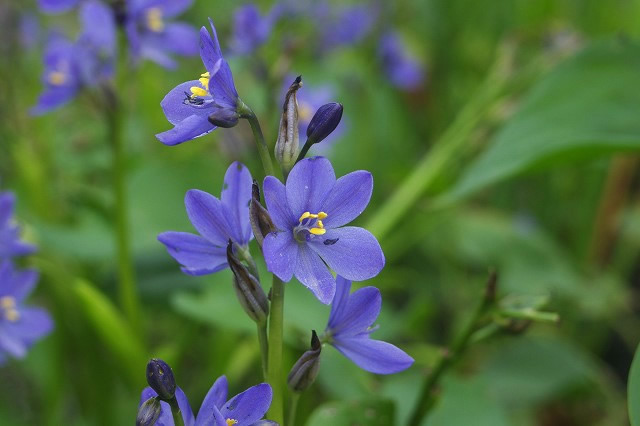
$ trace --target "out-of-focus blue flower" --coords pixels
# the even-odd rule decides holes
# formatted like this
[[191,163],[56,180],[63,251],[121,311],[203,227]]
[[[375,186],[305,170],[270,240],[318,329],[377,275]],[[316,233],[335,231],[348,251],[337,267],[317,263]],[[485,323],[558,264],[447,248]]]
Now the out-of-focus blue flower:
[[[276,424],[272,422],[262,420],[270,405],[272,398],[272,389],[266,382],[250,388],[227,401],[228,385],[226,377],[221,375],[214,383],[205,397],[197,416],[194,421],[193,413],[185,396],[179,387],[176,392],[176,396],[183,415],[185,426],[243,426]],[[161,401],[162,413],[156,424],[162,426],[174,426],[169,404]],[[140,404],[152,397],[158,395],[150,388],[145,388],[142,393]]]
[[21,15],[19,24],[19,28],[20,42],[22,47],[28,50],[36,46],[39,40],[40,36],[40,27],[37,16],[35,14],[27,12]]
[[338,7],[329,10],[326,16],[325,22],[322,26],[323,30],[322,43],[324,50],[330,50],[342,46],[355,44],[363,40],[372,30],[378,14],[377,8],[371,5],[363,4],[353,5]]
[[42,11],[48,13],[61,13],[71,9],[80,1],[78,0],[39,0],[39,6]]
[[200,54],[206,70],[199,79],[186,82],[179,85],[169,92],[162,101],[161,105],[168,121],[173,124],[174,128],[156,135],[161,142],[167,145],[176,145],[209,133],[218,127],[210,123],[207,117],[221,109],[226,109],[232,112],[236,112],[240,103],[230,68],[222,54],[213,22],[209,20],[211,26],[213,38],[204,26],[200,29]]
[[337,180],[331,163],[325,157],[312,157],[300,161],[291,170],[285,185],[273,176],[267,176],[264,181],[263,190],[268,211],[278,231],[266,235],[263,244],[263,251],[268,270],[287,283],[294,275],[304,285],[309,288],[322,303],[330,304],[335,292],[335,280],[327,266],[340,275],[359,281],[371,278],[378,274],[385,264],[384,255],[376,238],[365,229],[346,225],[360,215],[366,207],[372,194],[373,180],[371,173],[363,170],[350,173]]
[[381,37],[379,44],[379,55],[386,73],[393,85],[404,90],[414,90],[420,87],[423,83],[425,71],[422,64],[413,56],[410,53],[398,34],[393,32],[388,32]]
[[176,64],[169,54],[176,54],[186,56],[196,55],[198,51],[198,34],[196,29],[186,23],[178,22],[170,22],[166,20],[176,17],[192,5],[193,0],[132,0],[127,3],[125,23],[125,28],[133,58],[143,58],[151,60],[166,68],[174,68]]
[[393,345],[386,342],[371,339],[370,334],[378,328],[372,326],[381,311],[381,298],[380,291],[374,287],[364,287],[350,294],[351,282],[340,276],[336,277],[336,294],[332,303],[330,315],[327,327],[325,331],[328,342],[344,355],[364,370],[378,374],[390,374],[399,372],[408,368],[413,364],[414,360],[402,350]]
[[[20,228],[15,222],[14,218],[15,196],[9,192],[0,193],[0,260],[17,256],[21,256],[33,253],[37,249],[32,245],[21,241],[20,236]],[[0,284],[3,282],[0,279]]]
[[2,260],[0,264],[0,363],[4,362],[7,357],[23,358],[31,345],[49,333],[54,326],[50,316],[44,309],[25,306],[23,303],[26,297],[30,294],[38,279],[38,273],[34,270],[28,270],[20,271],[16,270],[10,260]]
[[250,3],[239,7],[234,11],[233,20],[233,33],[231,47],[234,53],[239,54],[249,54],[266,42],[276,22],[283,12],[282,6],[278,3],[264,17],[260,12],[258,8],[255,4]]
[[188,191],[185,197],[186,210],[191,222],[200,235],[182,232],[166,232],[159,235],[158,240],[164,244],[169,252],[182,266],[182,271],[187,274],[194,275],[201,275],[213,273],[228,267],[226,249],[230,238],[239,249],[245,249],[252,238],[252,232],[249,216],[249,202],[252,196],[252,178],[248,169],[242,163],[234,162],[229,167],[225,175],[223,188],[220,199],[203,191],[195,190]]

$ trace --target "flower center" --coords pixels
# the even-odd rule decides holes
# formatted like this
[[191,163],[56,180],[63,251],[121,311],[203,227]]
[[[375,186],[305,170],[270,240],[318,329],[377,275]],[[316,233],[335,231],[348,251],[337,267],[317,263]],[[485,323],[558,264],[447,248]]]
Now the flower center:
[[294,236],[299,241],[306,241],[309,234],[321,236],[325,234],[326,230],[322,221],[324,219],[328,216],[327,213],[321,211],[316,214],[311,213],[307,211],[302,214],[299,219],[299,225],[294,228]]
[[147,10],[146,15],[146,22],[149,29],[154,32],[161,32],[166,27],[162,18],[162,9],[155,7]]
[[48,78],[49,83],[55,86],[59,86],[63,85],[66,81],[67,77],[65,73],[61,71],[53,71],[48,74],[47,80]]
[[195,86],[190,87],[190,93],[185,92],[186,98],[184,103],[188,103],[192,105],[196,105],[201,106],[206,102],[203,98],[209,95],[209,89],[210,73],[206,72],[200,75],[199,81],[202,86],[203,87]]
[[12,322],[16,322],[20,317],[20,315],[17,309],[15,298],[10,296],[4,296],[0,298],[0,312],[0,316],[4,316],[8,321]]
[[228,418],[227,420],[226,418],[226,422],[227,426],[231,426],[238,423],[238,421],[237,420]]

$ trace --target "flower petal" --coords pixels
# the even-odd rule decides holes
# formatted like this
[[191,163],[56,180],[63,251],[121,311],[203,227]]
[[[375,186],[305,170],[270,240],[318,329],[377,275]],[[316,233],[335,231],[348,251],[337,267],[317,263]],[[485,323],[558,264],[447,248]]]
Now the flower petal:
[[30,113],[33,115],[41,115],[46,113],[51,110],[63,105],[72,99],[77,93],[77,86],[60,86],[58,87],[51,87],[46,89],[40,96],[36,105],[30,109]]
[[336,340],[332,343],[335,348],[361,368],[367,371],[377,374],[390,374],[402,371],[410,367],[414,361],[410,356],[400,349],[389,343],[364,337]]
[[263,183],[263,192],[266,205],[271,218],[276,226],[280,229],[284,231],[292,230],[297,224],[297,218],[294,217],[289,208],[286,193],[285,185],[276,178],[272,176],[266,176]]
[[196,421],[196,425],[210,425],[215,421],[216,417],[215,412],[219,410],[224,405],[227,400],[228,384],[226,377],[223,375],[216,380],[205,397],[197,416]]
[[220,411],[224,418],[236,420],[239,425],[249,425],[261,419],[265,414],[269,408],[272,398],[272,390],[270,384],[263,383],[252,387],[237,395],[225,404]]
[[251,225],[249,219],[249,205],[252,195],[252,176],[246,166],[236,161],[230,165],[225,174],[223,188],[221,194],[221,200],[227,213],[227,218],[231,226],[231,230],[234,235],[236,241],[241,245],[246,245],[250,241],[252,234]]
[[210,74],[212,76],[218,72],[222,58],[222,54],[214,27],[214,37],[213,40],[206,27],[202,26],[200,30],[200,55],[206,69]]
[[20,271],[15,269],[9,260],[5,260],[0,263],[0,283],[2,283],[2,287],[0,287],[0,296],[12,296],[19,302],[23,301],[31,292],[37,282],[39,275],[37,271],[32,269],[24,270]]
[[336,275],[336,292],[331,303],[331,309],[327,326],[327,329],[335,329],[336,327],[341,321],[348,303],[351,285],[352,282],[339,275]]
[[170,255],[182,265],[182,271],[187,274],[192,275],[201,275],[213,273],[223,269],[227,267],[226,249],[216,246],[201,236],[183,232],[166,232],[158,235],[158,240],[165,245]]
[[286,182],[286,194],[289,206],[294,216],[299,215],[307,211],[314,213],[319,212],[327,196],[333,188],[336,181],[335,173],[329,160],[323,157],[311,157],[298,162],[291,171]]
[[228,239],[232,237],[229,224],[226,218],[225,211],[220,200],[208,193],[200,190],[192,189],[187,192],[185,198],[185,205],[190,221],[200,234],[212,243],[221,247],[227,247]]
[[2,321],[0,324],[0,347],[15,357],[23,357],[26,353],[29,347],[36,341],[48,334],[53,328],[53,322],[49,314],[46,310],[39,308],[18,306],[19,317],[17,321]]
[[325,228],[336,228],[344,225],[352,221],[362,213],[368,204],[370,200],[373,188],[373,178],[370,172],[362,170],[347,174],[338,179],[335,184],[331,192],[325,200],[320,210],[328,214],[328,215],[323,221]]
[[216,129],[216,126],[212,125],[207,119],[207,117],[196,115],[191,115],[182,121],[176,124],[174,128],[158,134],[156,134],[156,138],[165,145],[174,146],[190,140],[204,135]]
[[363,332],[368,332],[368,328],[375,322],[380,313],[382,300],[380,292],[377,288],[370,286],[359,289],[349,296],[349,297],[342,315],[337,323],[331,330],[336,338],[341,338],[344,336],[354,336]]
[[212,108],[206,108],[194,106],[190,104],[185,104],[186,93],[190,93],[190,88],[194,86],[200,87],[201,85],[198,80],[192,80],[180,84],[173,89],[165,96],[161,102],[161,106],[166,117],[169,122],[175,125],[179,124],[180,122],[193,115],[198,115],[206,118],[212,112]]
[[290,281],[293,275],[299,254],[298,254],[300,245],[293,239],[292,232],[284,231],[285,232],[271,233],[266,236],[263,242],[263,252],[268,271],[273,273],[285,282]]
[[367,230],[357,227],[344,227],[336,229],[330,229],[320,238],[315,237],[309,241],[309,245],[337,274],[354,281],[362,281],[376,276],[384,268],[385,260],[381,247],[375,237]]
[[166,49],[180,55],[189,56],[196,55],[198,52],[198,32],[194,27],[188,24],[180,22],[175,22],[167,25],[162,35],[161,39]]
[[333,299],[335,292],[335,280],[319,256],[305,244],[300,244],[298,252],[298,257],[295,268],[295,276],[300,282],[312,291],[318,300],[325,304],[329,304]]

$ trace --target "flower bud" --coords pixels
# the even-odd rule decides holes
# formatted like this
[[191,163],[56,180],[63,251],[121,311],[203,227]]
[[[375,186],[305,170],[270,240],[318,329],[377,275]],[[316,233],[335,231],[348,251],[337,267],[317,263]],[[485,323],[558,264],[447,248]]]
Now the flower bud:
[[173,373],[169,365],[162,360],[153,358],[147,363],[146,375],[148,384],[158,395],[161,400],[168,401],[174,398],[176,389],[176,384]]
[[311,349],[303,354],[296,362],[292,368],[288,376],[287,381],[289,387],[292,392],[302,392],[311,386],[315,380],[317,376],[319,368],[319,363],[321,352],[321,343],[317,335],[315,330],[312,330]]
[[308,143],[313,144],[321,142],[335,130],[341,120],[343,112],[343,108],[342,104],[333,102],[321,106],[316,112],[308,125],[306,135],[307,135]]
[[140,407],[137,414],[136,422],[136,426],[151,426],[155,425],[162,412],[162,408],[160,402],[156,397],[152,397],[145,401]]
[[280,122],[278,138],[275,147],[275,157],[284,171],[288,172],[293,166],[297,158],[299,142],[298,119],[298,107],[296,93],[302,86],[301,76],[298,76],[288,89],[285,99],[282,116]]
[[234,275],[233,280],[234,288],[238,299],[241,305],[250,318],[259,324],[263,324],[266,320],[269,312],[269,306],[267,297],[259,282],[239,260],[233,253],[233,244],[230,239],[227,249],[227,257],[228,263]]
[[209,115],[208,120],[210,123],[218,127],[225,128],[230,128],[235,127],[238,123],[240,116],[237,111],[232,109],[226,108],[220,108]]
[[260,247],[262,247],[263,241],[267,234],[268,234],[277,230],[267,210],[260,204],[260,190],[257,181],[254,180],[252,187],[252,198],[249,205],[249,217],[254,236]]

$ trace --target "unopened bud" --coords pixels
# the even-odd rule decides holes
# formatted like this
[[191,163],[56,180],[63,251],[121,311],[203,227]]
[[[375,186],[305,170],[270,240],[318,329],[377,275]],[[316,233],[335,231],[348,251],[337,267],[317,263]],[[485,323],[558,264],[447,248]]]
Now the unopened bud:
[[275,156],[284,171],[289,171],[295,163],[298,153],[299,141],[297,92],[302,86],[301,76],[298,76],[289,88],[286,94],[284,103],[282,116],[280,122],[278,138],[275,147]]
[[260,190],[257,181],[254,180],[252,187],[252,196],[249,207],[249,217],[254,236],[260,247],[262,247],[263,241],[267,234],[268,234],[277,230],[267,210],[260,204]]
[[266,295],[259,282],[239,260],[233,253],[233,244],[230,239],[227,249],[227,261],[234,275],[233,280],[234,287],[238,300],[245,311],[256,323],[261,324],[266,321],[269,311],[269,304]]
[[160,402],[156,397],[152,397],[145,401],[140,407],[137,414],[136,422],[136,426],[151,426],[155,425],[162,412],[162,408]]
[[288,385],[291,391],[296,392],[302,392],[310,387],[315,380],[318,374],[321,351],[321,343],[314,329],[312,332],[311,346],[310,350],[306,351],[296,362],[289,373],[287,380]]
[[237,111],[227,108],[219,108],[208,116],[208,121],[212,124],[218,127],[225,128],[230,128],[235,127],[238,123],[240,116]]
[[168,401],[174,399],[176,388],[176,384],[173,373],[169,365],[162,360],[153,358],[148,362],[146,372],[147,381],[149,385],[158,395],[161,400]]
[[333,102],[323,105],[316,111],[307,128],[306,136],[307,134],[308,143],[314,144],[322,141],[334,131],[340,122],[343,114],[343,108],[342,104]]

